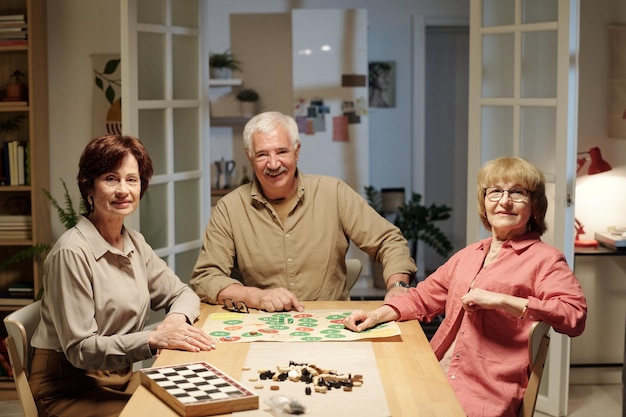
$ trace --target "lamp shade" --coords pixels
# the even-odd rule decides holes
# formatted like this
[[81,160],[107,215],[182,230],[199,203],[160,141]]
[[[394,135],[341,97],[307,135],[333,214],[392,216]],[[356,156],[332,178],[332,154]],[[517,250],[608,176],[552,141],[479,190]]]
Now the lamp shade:
[[589,151],[591,161],[590,165],[588,169],[588,174],[591,175],[600,173],[608,171],[613,168],[602,158],[600,149],[597,147],[592,147]]

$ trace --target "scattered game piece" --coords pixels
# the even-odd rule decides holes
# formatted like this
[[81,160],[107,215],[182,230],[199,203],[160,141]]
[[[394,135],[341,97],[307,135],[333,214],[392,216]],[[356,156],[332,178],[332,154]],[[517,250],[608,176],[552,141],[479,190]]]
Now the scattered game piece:
[[257,384],[253,387],[256,389],[263,389],[264,385],[263,387],[263,384]]
[[273,391],[279,390],[281,388],[277,385],[272,385],[271,387],[270,385],[270,389]]
[[193,417],[220,414],[260,408],[258,396],[224,373],[206,362],[195,362],[192,363],[141,369],[140,374],[141,381],[144,386],[182,416]]
[[[288,365],[276,365],[276,372],[271,371],[263,368],[258,369],[259,377],[262,380],[270,380],[278,382],[282,382],[287,380],[295,382],[304,382],[307,384],[312,384],[314,392],[325,393],[332,389],[341,389],[346,392],[351,392],[353,388],[362,386],[363,378],[362,374],[343,374],[339,373],[335,370],[322,368],[314,364],[304,363],[297,363],[291,360]],[[307,385],[305,392],[306,395],[311,395],[312,391],[311,387]],[[274,390],[279,388],[276,384],[269,388]]]

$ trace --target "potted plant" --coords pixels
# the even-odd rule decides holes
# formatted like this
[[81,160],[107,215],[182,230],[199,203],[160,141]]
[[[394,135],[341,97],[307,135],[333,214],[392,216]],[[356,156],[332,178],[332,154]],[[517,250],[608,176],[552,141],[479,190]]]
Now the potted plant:
[[240,61],[236,59],[232,52],[229,49],[222,53],[212,53],[209,55],[210,77],[216,79],[226,79],[232,77],[232,71],[241,71],[241,67],[242,65]]
[[249,88],[245,88],[241,90],[236,94],[236,99],[240,102],[241,106],[241,112],[243,117],[251,117],[256,114],[257,106],[257,102],[259,99],[259,94],[253,89]]
[[[445,205],[437,205],[433,204],[426,206],[421,204],[422,196],[417,193],[412,193],[411,199],[398,207],[398,213],[393,223],[398,227],[409,242],[412,257],[416,260],[417,256],[418,241],[422,241],[428,246],[434,249],[440,256],[448,257],[453,248],[449,238],[433,222],[444,220],[450,217],[451,208]],[[381,191],[371,186],[365,186],[365,192],[367,201],[376,211],[383,215]],[[372,268],[375,286],[382,281],[382,288],[385,288],[382,276],[382,266],[373,264]],[[381,276],[377,277],[374,271],[379,269]]]
[[10,101],[20,101],[24,99],[26,95],[26,85],[23,81],[25,74],[19,70],[15,70],[10,77],[11,81],[6,85],[6,89],[5,100]]

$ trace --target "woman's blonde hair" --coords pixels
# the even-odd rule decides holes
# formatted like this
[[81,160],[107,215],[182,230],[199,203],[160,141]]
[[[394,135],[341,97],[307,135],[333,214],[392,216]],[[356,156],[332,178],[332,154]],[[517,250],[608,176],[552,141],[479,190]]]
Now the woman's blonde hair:
[[485,192],[486,188],[494,186],[497,182],[508,182],[515,183],[530,192],[531,211],[531,215],[527,225],[528,231],[535,231],[541,235],[547,230],[547,225],[545,221],[545,217],[548,205],[545,193],[545,179],[543,173],[532,163],[522,158],[516,157],[501,157],[485,163],[478,173],[477,184],[477,194],[478,210],[481,221],[487,230],[491,231],[491,225],[487,218],[485,204]]

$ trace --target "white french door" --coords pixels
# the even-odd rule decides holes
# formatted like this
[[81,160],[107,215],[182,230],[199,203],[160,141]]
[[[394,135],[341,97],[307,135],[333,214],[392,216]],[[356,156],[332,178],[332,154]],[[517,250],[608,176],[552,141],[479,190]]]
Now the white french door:
[[140,229],[148,242],[178,275],[183,281],[187,282],[201,246],[201,235],[209,215],[210,201],[208,170],[203,169],[207,147],[203,146],[203,132],[208,132],[208,52],[204,51],[202,39],[203,4],[197,0],[122,0],[122,115],[123,132],[138,136],[148,149],[154,166],[154,174],[149,187],[140,204],[139,215],[135,217],[132,226]]
[[[579,4],[577,0],[470,0],[470,60],[468,142],[468,190],[475,190],[476,172],[488,160],[505,155],[521,156],[535,163],[544,173],[546,177],[549,206],[547,217],[549,232],[542,236],[544,240],[562,250],[573,268],[573,202],[577,137],[578,47]],[[550,350],[536,409],[553,416],[566,415],[568,398],[570,341],[568,337],[552,332]],[[467,241],[473,242],[487,235],[478,218],[474,193],[468,193],[467,206]]]

